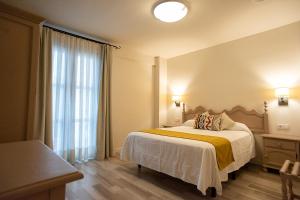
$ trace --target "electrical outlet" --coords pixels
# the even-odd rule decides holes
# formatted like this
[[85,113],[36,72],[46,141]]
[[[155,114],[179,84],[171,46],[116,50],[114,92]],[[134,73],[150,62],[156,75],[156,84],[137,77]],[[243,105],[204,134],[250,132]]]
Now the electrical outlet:
[[277,127],[278,130],[288,130],[289,128],[289,124],[278,124]]

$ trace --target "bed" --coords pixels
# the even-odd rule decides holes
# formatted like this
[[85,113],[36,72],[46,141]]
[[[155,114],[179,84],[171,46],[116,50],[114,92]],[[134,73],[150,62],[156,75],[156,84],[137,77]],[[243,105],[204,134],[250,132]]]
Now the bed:
[[[163,128],[163,130],[167,130],[186,133],[223,137],[230,141],[232,149],[232,154],[235,160],[221,171],[218,167],[215,148],[212,144],[205,142],[159,135],[150,134],[138,131],[129,133],[122,147],[120,159],[128,161],[132,161],[142,166],[161,172],[180,179],[186,182],[196,185],[198,189],[205,195],[208,189],[215,191],[218,195],[222,195],[222,184],[220,183],[228,180],[228,174],[234,172],[239,169],[255,157],[255,145],[254,134],[261,134],[268,133],[268,125],[267,106],[265,102],[265,112],[261,114],[254,110],[248,111],[241,106],[237,106],[230,110],[224,110],[228,116],[236,122],[234,126],[229,130],[219,131],[212,131],[195,129],[187,123],[180,126],[169,128]],[[186,111],[183,105],[182,121],[185,122],[194,118],[196,114],[204,112],[208,110],[203,107],[199,106],[194,109]],[[209,110],[210,114],[218,114],[212,110]]]

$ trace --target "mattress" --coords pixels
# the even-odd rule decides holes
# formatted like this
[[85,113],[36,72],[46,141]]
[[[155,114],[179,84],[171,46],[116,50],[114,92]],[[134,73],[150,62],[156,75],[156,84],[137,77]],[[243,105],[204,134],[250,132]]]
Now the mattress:
[[206,190],[210,187],[215,187],[218,195],[222,195],[222,186],[221,181],[228,181],[228,173],[232,172],[237,170],[250,161],[255,155],[255,148],[254,137],[250,130],[247,128],[243,130],[236,130],[214,131],[195,129],[189,126],[176,126],[178,127],[166,128],[162,128],[165,130],[175,131],[195,134],[217,136],[226,138],[231,142],[232,150],[234,158],[234,162],[227,166],[227,167],[220,171],[217,164],[215,148],[211,143],[179,138],[157,135],[140,132],[131,132],[127,137],[122,147],[121,154],[121,160],[132,161],[136,163],[149,168],[169,175],[180,179],[186,182],[196,185],[198,190],[200,190],[205,196]]

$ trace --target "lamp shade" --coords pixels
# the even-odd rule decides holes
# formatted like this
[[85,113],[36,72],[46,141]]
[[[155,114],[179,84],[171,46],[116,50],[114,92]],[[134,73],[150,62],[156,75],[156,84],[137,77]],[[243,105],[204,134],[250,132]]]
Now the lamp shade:
[[176,102],[174,101],[180,101],[181,100],[181,96],[179,95],[173,95],[172,97],[172,101]]
[[289,88],[283,87],[281,88],[276,88],[275,93],[277,97],[282,97],[283,96],[288,97],[289,95]]

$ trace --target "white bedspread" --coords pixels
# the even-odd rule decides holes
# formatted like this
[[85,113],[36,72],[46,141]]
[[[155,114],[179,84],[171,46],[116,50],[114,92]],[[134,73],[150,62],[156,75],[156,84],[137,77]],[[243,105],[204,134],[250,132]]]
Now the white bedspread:
[[165,128],[167,130],[183,132],[196,134],[218,136],[223,137],[227,139],[231,142],[234,159],[235,161],[221,171],[218,168],[216,157],[215,149],[213,145],[208,143],[192,140],[156,135],[140,132],[131,132],[124,143],[121,152],[121,160],[131,161],[154,170],[161,172],[180,179],[186,182],[197,185],[198,190],[205,194],[208,187],[215,187],[218,195],[222,195],[222,188],[221,181],[228,181],[228,173],[237,170],[248,162],[255,156],[254,138],[250,130],[244,131],[222,131],[218,132],[214,131],[201,130],[186,126],[177,126],[179,127]]

